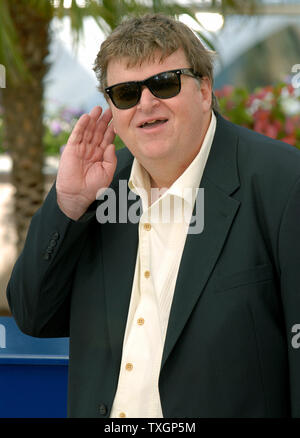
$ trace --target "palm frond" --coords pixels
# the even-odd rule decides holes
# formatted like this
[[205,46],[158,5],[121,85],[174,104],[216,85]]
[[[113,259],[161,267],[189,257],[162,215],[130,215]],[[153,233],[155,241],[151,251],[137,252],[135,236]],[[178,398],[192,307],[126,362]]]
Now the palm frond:
[[[50,19],[55,16],[60,19],[66,17],[70,17],[70,23],[75,49],[83,34],[84,19],[91,16],[96,22],[103,33],[107,35],[117,26],[124,17],[131,15],[139,15],[149,12],[161,12],[169,15],[178,17],[182,14],[187,14],[195,20],[204,31],[195,31],[198,35],[209,48],[213,50],[214,46],[212,39],[208,37],[196,15],[196,5],[191,2],[189,6],[185,6],[174,0],[92,0],[87,0],[83,3],[75,0],[70,0],[70,7],[65,8],[65,0],[13,0],[26,3],[26,5],[42,16]],[[18,49],[18,33],[14,26],[9,10],[9,2],[12,0],[0,0],[0,63],[6,67],[9,76],[16,78],[19,73],[26,74],[26,69],[25,64]],[[221,7],[222,13],[226,14],[230,10],[243,11],[243,2],[240,0],[212,0],[211,4],[211,8]],[[254,9],[257,0],[250,0],[251,5]]]
[[12,21],[9,10],[7,0],[2,0],[0,3],[0,63],[5,67],[6,71],[7,78],[14,82],[18,80],[19,74],[25,75],[27,72],[22,57],[18,48],[17,39],[17,34]]

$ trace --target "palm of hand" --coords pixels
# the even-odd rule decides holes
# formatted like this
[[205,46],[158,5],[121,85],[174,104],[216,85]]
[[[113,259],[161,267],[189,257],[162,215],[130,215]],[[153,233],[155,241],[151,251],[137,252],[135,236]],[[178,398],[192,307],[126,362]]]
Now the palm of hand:
[[56,188],[61,204],[73,202],[79,202],[85,209],[96,199],[96,195],[99,189],[108,187],[113,177],[116,166],[116,157],[113,142],[115,136],[112,124],[109,124],[112,118],[110,110],[105,111],[101,118],[100,116],[102,111],[100,107],[95,107],[90,113],[82,116],[77,123],[74,128],[62,155],[57,176]]

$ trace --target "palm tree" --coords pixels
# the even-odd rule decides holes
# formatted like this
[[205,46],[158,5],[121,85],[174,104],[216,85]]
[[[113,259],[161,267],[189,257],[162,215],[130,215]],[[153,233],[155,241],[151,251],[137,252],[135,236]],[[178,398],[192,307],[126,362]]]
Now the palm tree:
[[14,214],[18,239],[18,251],[22,246],[30,218],[41,203],[44,197],[43,160],[43,150],[41,140],[43,136],[43,79],[47,71],[45,59],[48,54],[49,36],[48,28],[53,15],[50,7],[44,10],[33,7],[30,2],[20,1],[2,2],[2,10],[6,15],[1,15],[1,19],[6,18],[12,32],[12,39],[5,40],[12,52],[4,47],[5,42],[2,29],[2,57],[6,70],[6,87],[2,92],[2,98],[4,130],[4,146],[10,153],[13,164],[11,180],[16,189],[15,193]]
[[122,17],[134,13],[142,13],[150,10],[155,11],[163,11],[168,14],[193,13],[173,2],[164,5],[162,0],[153,0],[150,8],[134,0],[104,0],[100,3],[96,0],[75,1],[71,0],[66,8],[66,0],[0,0],[0,63],[6,67],[6,88],[2,90],[2,98],[4,130],[4,148],[10,153],[13,163],[11,181],[15,188],[14,216],[18,240],[17,245],[18,253],[22,248],[30,219],[44,199],[43,152],[43,102],[44,80],[48,67],[46,60],[51,36],[49,31],[51,20],[55,17],[62,18],[69,15],[75,41],[79,39],[82,31],[84,17],[92,15],[103,32],[108,33],[118,24]]
[[[55,17],[62,18],[66,16],[70,17],[75,43],[80,37],[85,16],[92,16],[104,33],[109,33],[120,21],[126,15],[152,11],[166,13],[170,15],[188,14],[197,21],[192,0],[189,8],[181,6],[175,1],[152,0],[147,6],[140,0],[71,0],[0,0],[0,63],[6,67],[6,88],[2,90],[2,104],[4,111],[4,148],[10,153],[13,163],[11,179],[15,189],[14,215],[18,240],[17,247],[18,252],[22,248],[30,219],[44,198],[43,155],[43,102],[44,80],[48,67],[46,59],[51,36],[49,31],[51,20]],[[222,0],[222,6],[237,6],[240,0]],[[212,7],[217,3],[213,0]]]

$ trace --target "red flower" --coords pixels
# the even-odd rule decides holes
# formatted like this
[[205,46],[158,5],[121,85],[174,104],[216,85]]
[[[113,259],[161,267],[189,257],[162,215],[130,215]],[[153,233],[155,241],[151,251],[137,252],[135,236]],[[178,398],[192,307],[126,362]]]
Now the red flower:
[[232,93],[234,89],[235,88],[231,85],[226,85],[220,90],[215,90],[215,94],[217,98],[224,98],[231,96]]
[[291,145],[295,146],[296,144],[296,139],[295,135],[290,135],[280,139],[282,141]]

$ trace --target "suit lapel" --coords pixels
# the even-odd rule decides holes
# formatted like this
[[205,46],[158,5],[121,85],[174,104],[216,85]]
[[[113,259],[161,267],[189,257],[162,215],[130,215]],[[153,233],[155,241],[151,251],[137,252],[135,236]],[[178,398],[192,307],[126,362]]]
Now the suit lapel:
[[[106,223],[102,230],[103,263],[104,275],[104,282],[107,312],[107,319],[108,331],[113,355],[116,367],[119,367],[121,358],[123,338],[126,326],[135,268],[138,243],[138,223],[134,224],[124,220],[127,215],[128,209],[137,201],[133,200],[128,200],[128,181],[130,174],[132,162],[129,163],[131,164],[121,171],[115,179],[115,185],[111,186],[117,196],[117,206],[116,223]],[[122,211],[120,214],[120,208],[119,197],[123,200]],[[124,223],[118,223],[119,217],[123,217]],[[124,181],[121,190],[119,183],[120,180]]]
[[161,366],[163,367],[182,331],[194,307],[198,301],[213,270],[239,207],[239,202],[230,196],[239,186],[236,154],[237,150],[237,137],[228,123],[217,114],[217,126],[215,136],[200,187],[204,189],[204,228],[201,234],[188,234],[181,261],[172,304]]

